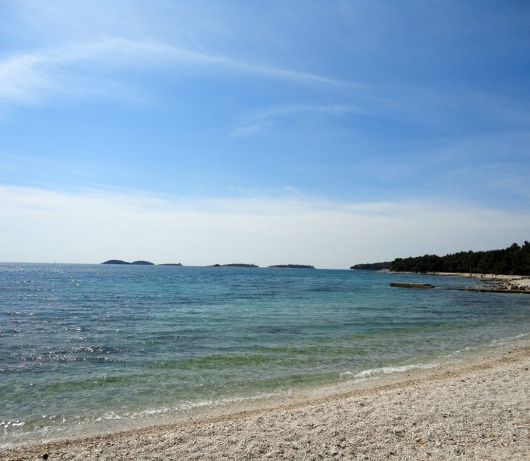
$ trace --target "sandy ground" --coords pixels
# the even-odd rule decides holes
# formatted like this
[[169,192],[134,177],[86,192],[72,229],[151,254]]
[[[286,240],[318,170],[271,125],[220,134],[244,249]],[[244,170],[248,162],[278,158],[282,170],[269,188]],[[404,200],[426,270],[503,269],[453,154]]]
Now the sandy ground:
[[367,381],[360,387],[345,393],[294,401],[269,408],[194,420],[124,432],[22,447],[0,453],[0,460],[37,460],[47,453],[49,460],[278,460],[282,459],[299,460],[417,460],[475,459],[480,460],[530,460],[530,341],[523,341],[499,353],[483,353],[469,361],[419,372]]

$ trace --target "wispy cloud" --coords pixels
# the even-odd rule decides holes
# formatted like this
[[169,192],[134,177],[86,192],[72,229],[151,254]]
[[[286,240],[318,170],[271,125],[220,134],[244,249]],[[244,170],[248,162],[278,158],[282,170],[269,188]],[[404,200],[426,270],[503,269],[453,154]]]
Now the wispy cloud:
[[310,115],[323,116],[338,117],[354,113],[359,114],[366,113],[366,111],[360,107],[346,104],[322,104],[318,105],[303,104],[299,105],[288,105],[275,107],[255,112],[249,115],[237,126],[230,131],[231,136],[237,137],[251,135],[262,131],[273,126],[279,119],[296,116],[306,116]]
[[185,264],[195,265],[240,261],[266,265],[277,263],[308,263],[323,267],[345,268],[357,262],[382,260],[430,252],[443,253],[464,249],[481,249],[498,247],[527,238],[530,227],[530,213],[513,213],[491,209],[423,201],[409,202],[335,202],[323,199],[296,197],[249,197],[245,198],[175,199],[138,192],[119,193],[114,191],[98,190],[65,193],[33,188],[0,186],[0,213],[2,217],[2,245],[0,249],[0,261],[37,261],[96,262],[111,258],[134,259],[151,259],[156,262],[181,261]]
[[98,78],[98,71],[103,67],[107,70],[111,68],[117,69],[124,68],[159,68],[163,66],[165,70],[176,70],[184,68],[209,67],[215,70],[250,75],[304,85],[347,85],[346,82],[316,74],[279,67],[258,64],[233,57],[200,52],[157,41],[136,41],[114,37],[109,37],[96,41],[51,49],[41,50],[0,59],[0,101],[16,103],[33,103],[41,100],[53,93],[71,93],[75,87],[79,93],[78,82],[87,71],[90,76]]
[[50,77],[46,69],[42,68],[43,58],[37,55],[26,54],[0,61],[0,101],[33,102],[44,92],[48,92],[54,88],[54,81]]

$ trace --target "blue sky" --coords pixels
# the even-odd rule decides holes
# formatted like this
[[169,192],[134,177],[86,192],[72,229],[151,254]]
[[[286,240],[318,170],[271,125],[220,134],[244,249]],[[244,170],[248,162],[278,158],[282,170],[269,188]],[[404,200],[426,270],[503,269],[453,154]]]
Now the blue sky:
[[[301,246],[290,258],[306,258],[320,242],[328,253],[317,261],[329,268],[362,260],[505,245],[530,235],[530,3],[522,1],[402,1],[258,1],[254,2],[96,1],[0,1],[0,185],[4,191],[0,209],[10,221],[2,227],[7,249],[0,250],[0,260],[55,260],[96,262],[103,239],[112,250],[124,237],[102,233],[84,255],[78,241],[56,230],[97,221],[104,209],[117,217],[135,196],[136,221],[167,246],[148,245],[139,234],[119,251],[134,257],[140,247],[145,258],[164,257],[172,244],[171,256],[196,265],[239,256],[261,264],[274,263],[296,242]],[[296,213],[315,213],[325,222],[335,210],[345,213],[351,235],[366,224],[366,209],[371,216],[391,213],[394,225],[376,239],[369,229],[354,242],[325,227],[318,234],[251,238],[243,249],[232,243],[245,240],[243,220],[262,215],[247,232],[273,225],[285,214],[284,226],[300,226]],[[211,230],[229,228],[224,238],[204,235],[213,244],[208,253],[197,249],[196,229],[177,229],[180,215],[188,210],[213,218],[207,225]],[[428,239],[407,238],[421,223],[425,209],[438,211]],[[91,210],[94,215],[72,218],[76,211],[58,212],[72,202]],[[47,227],[38,234],[30,221],[45,207]],[[150,201],[162,202],[169,221],[151,215]],[[501,231],[486,217],[501,213],[507,227]],[[456,207],[467,218],[456,222],[449,217]],[[43,234],[57,244],[42,252]],[[171,242],[171,234],[189,242],[185,248]],[[385,251],[373,250],[383,239],[391,243]],[[231,253],[216,253],[216,246],[230,247]],[[479,228],[474,239],[465,233]],[[26,200],[23,217],[19,200]]]

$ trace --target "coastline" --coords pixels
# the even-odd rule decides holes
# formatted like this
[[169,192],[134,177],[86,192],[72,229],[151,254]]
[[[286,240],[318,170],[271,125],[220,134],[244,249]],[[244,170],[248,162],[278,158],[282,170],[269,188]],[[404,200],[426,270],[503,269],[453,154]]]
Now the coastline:
[[492,284],[497,288],[501,290],[509,291],[513,290],[530,291],[530,276],[520,275],[494,274],[468,273],[442,272],[427,272],[423,273],[400,271],[394,271],[382,270],[381,272],[392,274],[401,274],[424,275],[451,277],[456,277],[469,278]]
[[530,276],[497,274],[485,274],[463,273],[452,273],[438,272],[431,275],[450,276],[457,276],[461,277],[472,278],[486,282],[496,284],[499,288],[507,290],[522,290],[526,291],[530,290]]
[[410,459],[526,459],[530,454],[530,402],[527,394],[530,383],[530,339],[522,339],[480,351],[453,361],[448,361],[434,368],[415,370],[362,380],[349,390],[339,386],[332,391],[303,395],[270,405],[211,416],[201,416],[167,424],[94,436],[80,437],[27,445],[0,451],[0,460],[39,459],[46,453],[50,460],[89,459],[213,459]]

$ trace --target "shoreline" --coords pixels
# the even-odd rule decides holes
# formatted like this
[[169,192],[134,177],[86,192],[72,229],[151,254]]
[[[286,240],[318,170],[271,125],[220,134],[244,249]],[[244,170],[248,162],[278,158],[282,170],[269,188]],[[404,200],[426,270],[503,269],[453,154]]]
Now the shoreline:
[[[224,414],[192,416],[175,422],[97,435],[82,436],[14,447],[0,451],[0,460],[17,459],[40,459],[46,452],[50,459],[129,459],[132,455],[144,459],[360,459],[412,458],[417,459],[448,459],[461,457],[483,459],[525,459],[530,453],[527,442],[530,435],[530,403],[525,390],[530,384],[530,339],[524,339],[497,346],[501,350],[484,349],[429,369],[410,370],[403,373],[367,378],[348,390],[337,386],[326,394],[322,389],[284,401],[244,410],[235,409]],[[454,430],[464,423],[465,430]]]
[[428,272],[422,273],[414,272],[381,270],[380,272],[391,274],[402,274],[423,275],[449,277],[458,277],[474,279],[493,284],[497,289],[505,291],[517,290],[524,291],[530,291],[530,276],[520,275],[496,274],[466,273],[440,272]]

